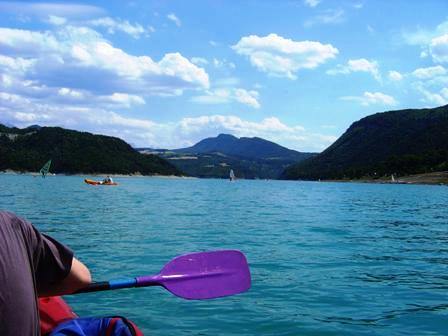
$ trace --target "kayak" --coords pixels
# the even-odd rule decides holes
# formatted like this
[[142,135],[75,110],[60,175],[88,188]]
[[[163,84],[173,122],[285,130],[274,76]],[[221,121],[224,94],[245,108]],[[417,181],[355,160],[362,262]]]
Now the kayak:
[[57,296],[55,297],[38,298],[38,304],[40,320],[40,335],[46,335],[50,333],[57,335],[85,335],[105,335],[109,336],[118,335],[124,336],[127,335],[144,336],[140,329],[131,321],[123,317],[116,316],[106,317],[95,317],[79,318],[73,311],[70,306],[66,303],[62,297]]
[[97,181],[89,179],[85,179],[84,182],[91,185],[118,185],[118,184],[114,182],[112,183],[108,183],[100,181]]
[[44,335],[48,333],[53,329],[59,324],[66,321],[74,319],[78,317],[72,310],[71,308],[61,297],[57,296],[58,297],[51,297],[39,298],[38,302],[40,319],[40,326],[41,334]]

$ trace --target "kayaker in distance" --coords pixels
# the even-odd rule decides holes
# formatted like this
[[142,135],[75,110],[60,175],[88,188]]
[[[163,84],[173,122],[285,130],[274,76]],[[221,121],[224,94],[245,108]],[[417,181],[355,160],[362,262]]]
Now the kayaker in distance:
[[85,287],[91,283],[91,275],[87,267],[73,256],[73,252],[68,248],[54,239],[39,232],[32,224],[10,212],[0,211],[0,321],[1,336],[34,335],[40,335],[39,316],[37,308],[37,297],[68,294]]
[[104,180],[103,178],[102,184],[110,184],[114,183],[111,177],[109,176],[107,176]]

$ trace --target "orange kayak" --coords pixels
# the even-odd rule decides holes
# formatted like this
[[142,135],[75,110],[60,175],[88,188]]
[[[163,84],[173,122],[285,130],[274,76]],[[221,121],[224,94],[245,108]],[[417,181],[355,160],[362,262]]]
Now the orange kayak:
[[100,181],[91,180],[89,179],[85,179],[84,182],[91,185],[118,185],[118,184],[114,182],[112,183],[108,183]]

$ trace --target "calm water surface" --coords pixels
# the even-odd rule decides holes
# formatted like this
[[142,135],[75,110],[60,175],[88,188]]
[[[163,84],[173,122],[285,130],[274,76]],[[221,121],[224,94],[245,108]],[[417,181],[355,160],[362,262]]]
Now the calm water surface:
[[65,297],[76,311],[81,316],[124,315],[135,321],[147,335],[448,335],[448,187],[438,186],[353,184],[270,181],[246,181],[146,178],[117,178],[120,185],[116,187],[94,187],[83,183],[83,176],[57,176],[44,179],[27,176],[0,175],[0,208],[13,211],[30,220],[41,230],[64,242],[76,251],[77,256],[91,268],[95,281],[157,273],[173,257],[188,252],[218,249],[240,249],[246,254],[251,268],[253,283],[251,290],[245,294],[209,301],[188,301],[178,298],[161,288],[130,289]]

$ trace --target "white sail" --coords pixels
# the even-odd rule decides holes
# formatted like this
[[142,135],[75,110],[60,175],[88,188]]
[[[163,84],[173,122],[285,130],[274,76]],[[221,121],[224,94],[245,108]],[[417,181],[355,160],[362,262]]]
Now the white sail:
[[231,169],[230,172],[230,176],[229,177],[231,181],[235,180],[235,177],[233,169]]

